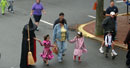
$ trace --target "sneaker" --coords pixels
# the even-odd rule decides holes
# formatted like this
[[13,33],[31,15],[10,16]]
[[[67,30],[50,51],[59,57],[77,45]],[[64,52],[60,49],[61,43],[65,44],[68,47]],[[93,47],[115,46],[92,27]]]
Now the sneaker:
[[37,28],[36,31],[39,31],[39,28]]
[[14,15],[14,11],[10,11],[13,13]]
[[103,54],[104,52],[102,47],[100,47],[99,52]]
[[63,56],[65,56],[64,52],[62,55]]
[[116,57],[117,56],[113,54],[113,53],[111,53],[112,59],[113,61]]
[[49,66],[49,64],[46,64],[46,66]]
[[118,54],[114,51],[116,50],[112,50],[113,55],[117,56],[116,55]]
[[62,60],[57,61],[60,63],[62,63]]

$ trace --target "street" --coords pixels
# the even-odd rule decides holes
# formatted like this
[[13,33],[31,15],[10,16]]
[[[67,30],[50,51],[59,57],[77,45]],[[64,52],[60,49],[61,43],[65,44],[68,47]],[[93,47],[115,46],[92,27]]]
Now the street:
[[[22,36],[22,32],[24,25],[28,23],[30,17],[32,18],[34,18],[30,16],[30,13],[32,5],[35,1],[36,0],[15,0],[14,9],[15,9],[15,13],[13,14],[8,12],[6,8],[6,13],[3,17],[3,15],[1,15],[1,8],[0,11],[0,51],[1,55],[0,62],[0,68],[19,68],[21,53]],[[115,60],[112,60],[110,55],[109,54],[109,58],[105,58],[105,55],[99,53],[99,50],[98,50],[101,44],[100,42],[87,38],[85,38],[85,43],[88,50],[88,53],[83,55],[81,58],[82,62],[81,63],[75,62],[73,62],[73,56],[74,44],[69,43],[67,42],[68,45],[65,57],[63,63],[58,63],[56,54],[55,57],[55,58],[50,61],[49,62],[50,66],[48,67],[44,64],[42,58],[41,59],[40,54],[43,50],[43,46],[42,48],[38,42],[37,43],[37,62],[34,68],[127,68],[126,64],[125,66],[126,57],[125,57],[127,52],[117,47],[115,49],[118,54],[118,55]],[[35,32],[36,33],[36,37],[42,40],[43,40],[43,35],[49,34],[52,41],[52,31],[53,33],[52,25],[54,21],[58,18],[58,14],[61,12],[63,12],[65,13],[65,17],[68,23],[68,25],[81,24],[85,23],[89,21],[94,20],[93,18],[89,17],[89,15],[96,16],[96,14],[94,10],[92,10],[93,4],[96,1],[94,0],[41,0],[42,4],[43,3],[46,13],[46,15],[43,15],[40,24],[40,30]],[[118,3],[117,1],[116,5],[119,9],[119,13],[125,13],[126,11],[126,5],[123,3]],[[70,39],[74,39],[73,38],[76,34],[76,32],[74,31],[69,31],[70,37]],[[108,0],[106,1],[105,2],[105,8],[110,5]],[[51,24],[46,24],[45,22],[42,21],[45,21]]]

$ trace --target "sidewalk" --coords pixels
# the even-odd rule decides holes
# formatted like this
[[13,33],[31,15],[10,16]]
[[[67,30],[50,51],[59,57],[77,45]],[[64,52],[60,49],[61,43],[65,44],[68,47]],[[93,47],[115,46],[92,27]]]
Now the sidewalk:
[[[117,40],[115,42],[115,46],[122,47],[120,48],[126,49],[127,47],[123,45],[123,41],[124,41],[130,27],[130,23],[129,25],[130,21],[129,18],[130,20],[130,15],[128,16],[127,14],[127,16],[124,14],[120,14],[117,18],[118,27],[117,30]],[[83,32],[83,35],[86,37],[88,37],[102,42],[103,40],[103,35],[101,36],[96,36],[94,35],[95,29],[95,21],[92,21],[88,22],[85,24],[80,25],[78,28],[79,31]]]

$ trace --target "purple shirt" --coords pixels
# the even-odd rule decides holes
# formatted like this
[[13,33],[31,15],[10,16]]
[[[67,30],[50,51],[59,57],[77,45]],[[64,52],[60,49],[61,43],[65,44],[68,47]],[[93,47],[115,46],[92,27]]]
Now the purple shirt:
[[33,15],[42,15],[42,10],[44,9],[42,4],[41,3],[37,4],[39,3],[34,3],[32,7],[33,13]]

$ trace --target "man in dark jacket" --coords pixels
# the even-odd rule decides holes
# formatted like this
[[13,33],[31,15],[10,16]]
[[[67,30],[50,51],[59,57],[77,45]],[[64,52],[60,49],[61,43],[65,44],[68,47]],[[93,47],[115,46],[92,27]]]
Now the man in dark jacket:
[[126,56],[127,60],[126,61],[126,65],[129,65],[129,68],[130,68],[130,29],[129,31],[124,42],[124,44],[127,44],[128,46],[128,51]]
[[[111,16],[105,18],[102,23],[104,30],[104,39],[105,37],[106,36],[108,31],[112,32],[112,39],[114,42],[115,38],[115,19],[114,21],[115,12],[111,12],[110,14]],[[103,45],[102,45],[99,50],[101,52],[99,53],[104,53],[103,48],[104,45]],[[112,54],[117,55],[117,54],[114,49],[113,47],[112,49]],[[104,40],[103,43],[104,44]]]
[[57,23],[58,24],[61,20],[64,24],[68,24],[67,23],[66,19],[64,19],[64,13],[62,11],[59,15],[59,18],[54,22],[53,29]]

